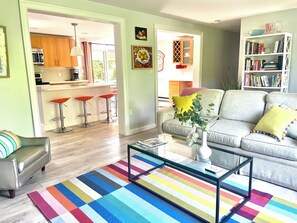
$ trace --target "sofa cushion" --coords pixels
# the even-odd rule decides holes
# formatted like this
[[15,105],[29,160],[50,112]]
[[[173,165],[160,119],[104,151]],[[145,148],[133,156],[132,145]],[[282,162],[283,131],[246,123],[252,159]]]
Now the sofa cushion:
[[178,113],[182,113],[189,110],[192,105],[192,101],[194,100],[197,95],[197,93],[194,93],[194,94],[187,96],[183,96],[177,97],[179,96],[173,96],[172,99],[174,104],[176,108]]
[[297,93],[287,93],[277,92],[273,92],[268,94],[266,100],[266,104],[265,111],[267,112],[273,105],[278,106],[283,105],[293,110],[296,110],[297,108]]
[[4,130],[0,131],[0,158],[5,158],[15,151],[21,147],[21,142],[18,136],[11,132],[9,131]]
[[284,140],[280,141],[280,142],[266,135],[251,133],[251,134],[243,138],[241,148],[244,150],[252,152],[266,155],[289,160],[297,161],[297,140],[295,140],[289,137],[285,137]]
[[208,136],[208,141],[233,147],[240,147],[241,145],[241,141],[242,137],[248,135],[255,126],[255,124],[233,120],[223,119],[219,119],[221,120],[217,120],[215,124],[210,128]]
[[[219,89],[204,89],[206,90],[201,90],[197,93],[201,95],[201,104],[204,109],[202,110],[201,115],[204,116],[217,116],[219,113],[219,111],[221,103],[224,93],[224,91]],[[209,113],[206,108],[209,108],[209,104],[211,104],[212,103],[215,105],[213,106],[212,107],[213,111],[212,109]]]
[[258,133],[262,133],[270,135],[280,140],[285,136],[285,131],[289,124],[297,119],[297,111],[295,111],[276,106],[272,106],[259,121],[253,131]]
[[7,159],[11,160],[15,158],[16,159],[19,173],[20,173],[26,168],[39,159],[44,155],[47,153],[44,147],[45,146],[23,146],[23,147],[10,155]]
[[256,124],[261,118],[264,112],[265,106],[265,99],[268,92],[258,91],[253,91],[229,90],[225,92],[225,94],[221,106],[220,113],[220,117],[227,119],[248,122]]
[[295,123],[290,124],[287,129],[287,133],[286,135],[294,139],[297,139],[297,122],[293,122]]
[[186,137],[191,131],[192,130],[194,129],[190,124],[186,123],[181,124],[181,122],[177,119],[171,119],[164,122],[163,122],[162,126],[163,132],[171,134],[178,135]]

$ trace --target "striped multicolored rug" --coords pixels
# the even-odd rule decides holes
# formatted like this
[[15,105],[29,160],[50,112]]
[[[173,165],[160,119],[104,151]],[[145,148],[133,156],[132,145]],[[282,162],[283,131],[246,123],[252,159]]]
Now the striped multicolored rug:
[[[183,222],[201,222],[197,219],[182,210],[134,184],[130,183],[127,178],[127,162],[122,160],[115,163],[47,188],[32,192],[28,194],[33,202],[50,222],[81,222],[85,223],[90,222],[110,222],[114,223],[119,222],[140,223],[151,222],[158,223],[162,222],[166,223]],[[144,185],[152,190],[161,194],[174,203],[175,203],[210,222],[214,222],[215,188],[209,184],[168,167],[163,168],[157,169],[139,179],[138,183]],[[234,215],[228,222],[238,222],[242,223],[249,222],[284,222],[297,223],[297,203],[290,202],[253,189],[251,200]],[[135,175],[149,169],[158,163],[150,157],[137,155],[132,158],[132,174]],[[223,217],[235,205],[242,199],[239,196],[224,190],[221,190],[221,205],[220,216]],[[230,181],[230,184],[237,184]]]

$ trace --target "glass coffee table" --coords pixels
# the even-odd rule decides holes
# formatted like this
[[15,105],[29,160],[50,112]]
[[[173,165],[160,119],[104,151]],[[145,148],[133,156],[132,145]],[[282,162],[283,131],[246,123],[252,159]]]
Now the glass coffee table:
[[[167,134],[163,134],[155,137],[165,144],[152,142],[150,146],[142,144],[146,140],[128,144],[127,150],[128,154],[128,179],[132,182],[183,210],[192,216],[203,222],[225,222],[245,204],[251,197],[252,178],[253,158],[225,150],[220,148],[210,147],[212,150],[212,154],[208,162],[201,162],[195,159],[196,152],[193,148],[186,146],[184,141],[179,139],[174,138]],[[140,182],[155,171],[162,170],[166,167],[184,175],[189,178],[191,182],[198,182],[190,186],[196,189],[200,187],[200,181],[204,185],[202,189],[203,193],[199,196],[213,192],[213,199],[205,197],[206,201],[201,201],[211,203],[211,208],[201,205],[202,209],[207,209],[202,211],[198,210],[201,204],[197,203],[196,212],[187,206],[179,204],[179,202],[175,202],[176,199],[170,199],[171,196],[166,196],[158,190],[148,186],[144,183]],[[145,157],[154,163],[153,167],[136,174],[132,174],[131,165],[133,165],[133,155]],[[248,168],[249,172],[249,176],[238,176],[240,168]],[[220,170],[217,172],[212,172],[211,166]],[[227,201],[231,197],[237,201],[234,203]],[[205,216],[203,211],[208,212]],[[196,191],[193,195],[196,196]],[[198,202],[200,198],[197,198]]]

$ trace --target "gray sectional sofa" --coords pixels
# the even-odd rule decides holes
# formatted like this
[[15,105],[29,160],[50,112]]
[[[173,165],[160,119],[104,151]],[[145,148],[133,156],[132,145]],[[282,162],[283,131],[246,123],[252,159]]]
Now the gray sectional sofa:
[[[274,105],[283,105],[295,110],[297,107],[297,93],[286,93],[276,92],[268,93],[261,91],[252,91],[230,90],[225,92],[218,89],[208,89],[198,91],[202,97],[202,104],[205,108],[210,103],[214,103],[215,105],[212,115],[219,115],[219,119],[210,124],[208,139],[209,146],[214,146],[239,153],[240,154],[252,156],[254,158],[253,171],[253,177],[292,189],[297,191],[297,140],[286,136],[283,140],[279,141],[267,135],[256,133],[251,133],[254,127],[269,108]],[[191,126],[182,124],[174,118],[174,108],[167,108],[169,109],[160,110],[157,115],[157,127],[159,133],[167,133],[180,138],[185,138],[192,128]],[[248,174],[249,169],[243,169],[241,174]]]

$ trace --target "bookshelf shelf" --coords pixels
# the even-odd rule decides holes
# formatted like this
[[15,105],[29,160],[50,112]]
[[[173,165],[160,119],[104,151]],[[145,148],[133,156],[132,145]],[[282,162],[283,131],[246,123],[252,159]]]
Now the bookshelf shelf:
[[291,53],[292,35],[291,33],[276,33],[272,34],[244,37],[244,55],[243,59],[242,84],[242,89],[245,90],[254,90],[275,91],[288,92],[289,79],[290,67]]

